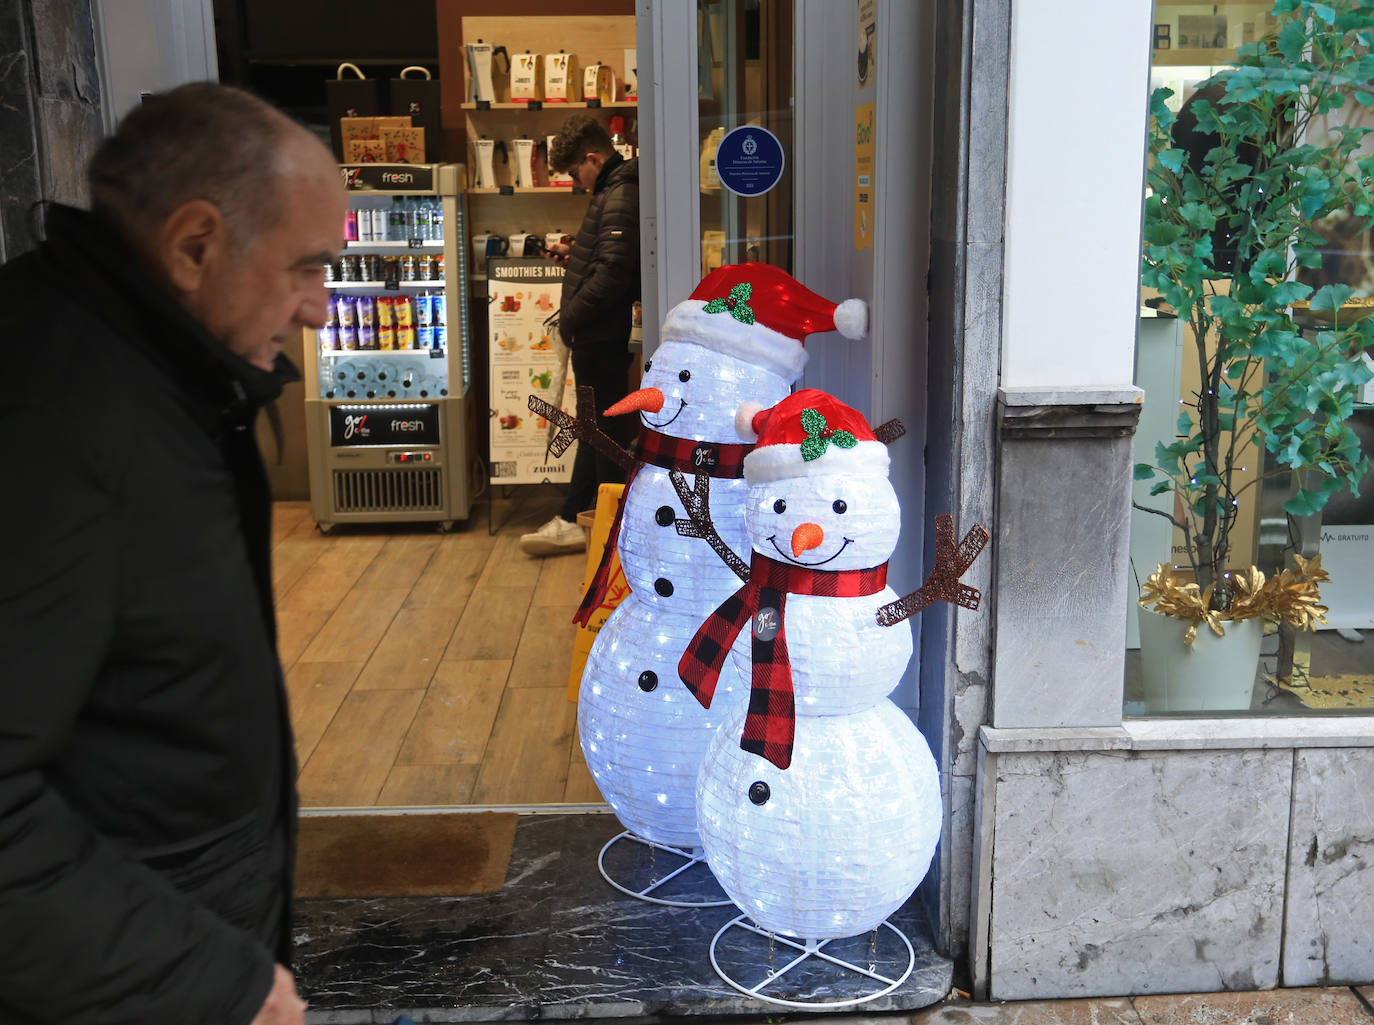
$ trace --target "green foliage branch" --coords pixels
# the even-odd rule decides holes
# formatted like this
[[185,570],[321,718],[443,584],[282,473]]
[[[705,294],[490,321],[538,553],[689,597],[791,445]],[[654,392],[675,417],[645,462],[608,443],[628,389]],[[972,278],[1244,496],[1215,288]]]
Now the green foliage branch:
[[[1242,494],[1267,476],[1297,474],[1298,490],[1283,506],[1293,516],[1311,515],[1342,489],[1355,490],[1369,463],[1349,422],[1359,386],[1372,376],[1359,355],[1374,344],[1374,320],[1340,316],[1341,307],[1355,292],[1346,284],[1313,287],[1296,280],[1298,269],[1321,266],[1319,221],[1338,212],[1367,223],[1374,217],[1374,156],[1356,156],[1368,128],[1340,124],[1318,141],[1315,121],[1348,105],[1374,106],[1374,6],[1349,0],[1278,0],[1273,9],[1277,22],[1260,41],[1242,46],[1237,60],[1202,84],[1224,88],[1223,99],[1194,103],[1198,133],[1214,133],[1218,142],[1197,165],[1170,137],[1177,117],[1166,106],[1169,89],[1156,90],[1151,98],[1142,282],[1157,291],[1192,327],[1201,388],[1181,403],[1176,442],[1156,445],[1155,462],[1135,465],[1136,480],[1154,480],[1151,495],[1173,492],[1184,517],[1137,505],[1171,520],[1181,529],[1190,566],[1201,589],[1214,584],[1212,607],[1225,612],[1231,598],[1225,575]],[[1330,329],[1300,331],[1291,304],[1309,299],[1312,312],[1328,311]],[[1260,446],[1273,455],[1279,470],[1242,479],[1240,469],[1261,457]],[[1230,262],[1213,252],[1213,233],[1220,225],[1230,233],[1236,255]]]

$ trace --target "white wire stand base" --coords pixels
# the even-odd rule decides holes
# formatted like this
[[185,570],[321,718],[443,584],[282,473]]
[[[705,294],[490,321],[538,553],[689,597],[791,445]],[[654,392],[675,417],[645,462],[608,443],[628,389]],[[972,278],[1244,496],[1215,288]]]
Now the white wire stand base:
[[[840,940],[797,940],[761,929],[742,914],[721,927],[711,941],[710,956],[712,966],[723,981],[742,993],[773,1004],[800,1009],[838,1009],[859,1005],[893,992],[909,978],[915,966],[915,951],[906,935],[886,920],[872,932],[864,964],[858,964],[822,949],[831,943],[855,947],[864,937],[847,937]],[[749,961],[732,967],[736,971],[766,972],[762,980],[751,986],[734,978],[719,962],[717,949],[722,937],[735,928],[767,940],[767,947],[759,953],[751,948]],[[783,984],[786,976],[794,972],[806,978],[797,978],[795,989],[824,992],[824,996],[788,998],[763,992],[766,988]],[[888,930],[900,944],[887,937],[878,953],[880,931]],[[786,963],[774,968],[774,962],[795,954]],[[760,963],[758,957],[767,957],[767,965]],[[865,953],[860,945],[857,954]]]
[[[598,857],[598,869],[606,882],[620,892],[651,903],[674,907],[693,907],[697,908],[727,906],[732,904],[711,873],[700,849],[687,849],[654,842],[625,830],[603,845]],[[607,865],[607,854],[615,847],[626,856],[616,858],[615,873]],[[667,873],[660,876],[657,862],[660,854],[670,859]]]

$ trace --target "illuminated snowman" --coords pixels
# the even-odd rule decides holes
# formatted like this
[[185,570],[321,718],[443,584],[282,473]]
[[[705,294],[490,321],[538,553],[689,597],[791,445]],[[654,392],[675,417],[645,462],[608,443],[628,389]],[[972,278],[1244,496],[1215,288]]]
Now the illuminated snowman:
[[903,615],[895,626],[880,626],[879,610],[899,600],[886,581],[887,563],[898,541],[900,509],[888,476],[889,454],[860,414],[822,391],[802,390],[747,420],[759,441],[744,463],[748,492],[744,510],[752,551],[750,580],[700,627],[679,665],[682,679],[703,704],[713,707],[718,672],[725,680],[727,654],[753,691],[747,709],[731,700],[731,712],[704,755],[696,791],[699,830],[706,860],[725,891],[761,930],[812,940],[856,935],[875,929],[908,899],[925,874],[940,834],[942,811],[938,771],[925,740],[890,698],[912,655],[912,633]]
[[[705,709],[678,682],[677,665],[689,639],[712,610],[738,587],[747,567],[744,460],[752,445],[741,443],[735,427],[737,410],[747,401],[782,402],[806,363],[802,340],[810,333],[837,330],[852,338],[863,334],[867,307],[857,299],[837,305],[805,289],[784,272],[762,263],[725,266],[707,276],[687,300],[674,307],[663,324],[662,341],[645,367],[644,386],[608,410],[608,415],[638,412],[640,424],[635,463],[607,548],[615,545],[631,592],[599,630],[587,662],[579,693],[578,724],[584,759],[599,790],[625,827],[638,838],[692,852],[700,846],[696,822],[695,784],[702,758],[717,729],[746,699],[731,672],[722,676],[717,704]],[[603,602],[608,575],[607,556],[577,615],[582,623]],[[695,508],[695,521],[684,504],[684,494]]]

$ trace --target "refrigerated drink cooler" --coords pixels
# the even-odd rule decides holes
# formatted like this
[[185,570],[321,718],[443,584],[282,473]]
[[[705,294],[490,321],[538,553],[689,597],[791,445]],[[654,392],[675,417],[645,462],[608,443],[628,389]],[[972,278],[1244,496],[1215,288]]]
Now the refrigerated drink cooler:
[[442,532],[467,517],[482,476],[475,450],[476,408],[470,392],[471,376],[463,167],[456,165],[362,164],[341,167],[351,200],[343,253],[327,274],[331,298],[329,321],[321,331],[305,331],[306,417],[312,515],[320,530],[327,534],[336,524],[433,521]]

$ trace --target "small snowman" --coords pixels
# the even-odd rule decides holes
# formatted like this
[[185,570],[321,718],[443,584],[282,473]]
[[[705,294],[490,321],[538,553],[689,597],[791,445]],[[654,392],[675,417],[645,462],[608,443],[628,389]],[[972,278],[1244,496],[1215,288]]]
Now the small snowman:
[[736,589],[747,568],[744,463],[753,445],[741,442],[734,426],[740,405],[763,396],[769,403],[782,401],[806,364],[803,340],[811,333],[838,330],[848,338],[863,335],[867,306],[856,299],[837,305],[807,290],[782,270],[763,264],[741,264],[714,270],[664,321],[660,345],[645,366],[644,386],[608,410],[607,415],[639,413],[640,425],[634,461],[601,566],[577,615],[582,623],[603,601],[613,545],[632,591],[597,633],[579,691],[579,733],[586,764],[602,795],[631,834],[653,842],[694,852],[699,846],[694,788],[703,755],[720,725],[745,698],[730,672],[719,681],[719,702],[708,710],[677,684],[677,664],[689,640],[705,616]]
[[735,707],[708,746],[695,789],[698,825],[706,860],[725,891],[761,930],[812,940],[853,936],[876,928],[907,900],[925,874],[939,837],[942,813],[938,770],[925,740],[890,698],[913,652],[907,615],[940,596],[976,607],[977,593],[956,583],[981,544],[970,535],[959,552],[952,548],[952,522],[943,529],[936,574],[943,583],[902,599],[887,584],[887,563],[898,541],[899,502],[888,478],[889,455],[861,414],[821,391],[807,388],[758,413],[741,410],[741,431],[757,434],[757,445],[745,460],[745,522],[752,549],[749,582],[723,603],[697,631],[678,665],[682,680],[703,705],[710,706],[729,657],[751,689],[747,707]]

